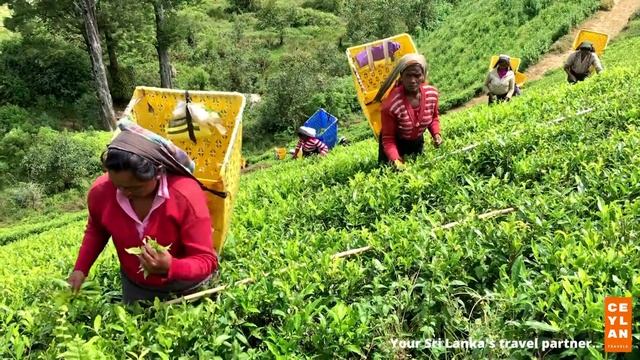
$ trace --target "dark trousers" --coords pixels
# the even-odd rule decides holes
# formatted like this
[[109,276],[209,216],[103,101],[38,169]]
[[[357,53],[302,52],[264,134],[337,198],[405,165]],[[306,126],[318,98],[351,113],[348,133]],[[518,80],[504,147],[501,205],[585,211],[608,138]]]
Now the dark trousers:
[[489,94],[488,97],[488,104],[491,105],[495,103],[498,103],[508,101],[507,99],[507,95],[506,93],[502,95]]
[[575,73],[574,71],[570,70],[570,72],[576,79],[576,81],[573,81],[567,77],[567,81],[572,84],[574,84],[578,82],[583,81],[589,76],[589,73],[581,74]]
[[316,148],[316,150],[310,152],[302,151],[302,155],[303,157],[307,157],[320,154],[320,150],[319,152]]
[[[508,101],[506,95],[507,97],[507,93],[501,95],[491,94],[488,95],[488,104],[490,105],[494,103]],[[516,85],[512,96],[517,96],[521,94],[520,88]]]
[[201,281],[174,281],[162,287],[154,288],[140,285],[135,283],[126,276],[122,270],[120,270],[121,276],[123,295],[123,302],[126,304],[131,304],[137,301],[153,301],[156,297],[163,301],[178,296],[182,296],[197,292],[201,288],[207,285],[213,277],[211,275]]
[[[400,156],[402,157],[422,154],[424,149],[424,137],[422,136],[415,140],[406,140],[397,138],[396,143]],[[380,164],[389,163],[389,161],[384,151],[382,143],[382,135],[380,135],[379,140],[379,155],[378,160]]]

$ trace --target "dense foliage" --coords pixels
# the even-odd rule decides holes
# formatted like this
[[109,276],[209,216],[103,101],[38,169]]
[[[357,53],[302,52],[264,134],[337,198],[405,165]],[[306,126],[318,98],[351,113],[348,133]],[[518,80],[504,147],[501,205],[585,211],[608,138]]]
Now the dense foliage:
[[[371,139],[332,152],[327,158],[288,162],[244,177],[230,235],[222,255],[220,284],[230,284],[251,275],[255,284],[230,288],[218,297],[195,305],[166,306],[158,304],[149,309],[119,306],[118,262],[111,247],[99,260],[79,297],[72,297],[62,280],[68,274],[76,255],[85,222],[79,221],[1,246],[0,257],[6,260],[0,271],[0,349],[3,357],[126,358],[354,358],[504,358],[527,359],[544,355],[536,350],[480,349],[401,349],[392,347],[392,339],[433,338],[462,339],[583,339],[593,341],[592,349],[554,350],[544,353],[545,359],[576,358],[602,359],[603,296],[640,296],[639,252],[640,136],[640,89],[637,85],[640,69],[636,63],[623,61],[638,53],[640,38],[634,36],[612,46],[606,55],[607,72],[572,87],[559,81],[554,88],[535,88],[510,103],[443,116],[442,127],[447,141],[437,150],[429,149],[401,174],[376,165],[377,146]],[[332,253],[369,244],[373,250],[356,257],[333,261]],[[511,206],[518,210],[510,215],[482,220],[475,215]],[[459,225],[446,230],[438,226],[459,220]],[[465,152],[456,151],[472,144],[478,145]],[[634,319],[640,316],[639,306],[634,307]]]
[[[263,103],[247,111],[244,142],[248,151],[261,151],[295,129],[321,106],[336,115],[344,126],[360,117],[344,56],[345,47],[405,32],[410,32],[429,59],[431,80],[442,92],[441,109],[445,110],[472,97],[481,86],[488,56],[503,52],[522,57],[524,66],[530,64],[549,48],[552,42],[598,8],[599,0],[548,1],[544,0],[490,1],[454,0],[383,0],[367,1],[317,0],[292,3],[280,0],[211,2],[162,0],[169,12],[167,22],[156,36],[152,1],[130,2],[119,0],[98,1],[97,13],[112,95],[119,107],[124,106],[136,85],[159,86],[157,46],[160,42],[169,48],[171,61],[175,69],[174,87],[191,89],[235,91],[261,94]],[[74,13],[73,2],[44,0],[30,1],[2,0],[0,4],[9,4],[14,15],[4,21],[9,28],[24,36],[4,44],[0,56],[0,104],[18,105],[33,112],[36,117],[43,112],[59,126],[66,126],[69,120],[82,129],[99,124],[97,102],[80,23]]]

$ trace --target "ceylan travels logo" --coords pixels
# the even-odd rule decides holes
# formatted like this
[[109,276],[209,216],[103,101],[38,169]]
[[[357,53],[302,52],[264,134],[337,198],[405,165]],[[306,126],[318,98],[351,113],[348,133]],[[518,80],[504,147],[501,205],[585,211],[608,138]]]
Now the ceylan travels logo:
[[632,297],[605,297],[605,321],[604,346],[605,352],[632,352]]

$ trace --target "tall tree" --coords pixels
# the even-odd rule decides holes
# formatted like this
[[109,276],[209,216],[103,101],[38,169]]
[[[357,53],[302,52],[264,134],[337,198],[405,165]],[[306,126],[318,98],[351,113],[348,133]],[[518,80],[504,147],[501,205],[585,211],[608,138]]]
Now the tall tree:
[[89,53],[91,60],[94,78],[100,106],[100,117],[105,128],[111,130],[115,129],[115,114],[113,108],[113,104],[106,73],[102,57],[102,50],[99,32],[97,24],[94,0],[78,0],[74,3],[80,12],[81,12],[85,29],[85,34]]
[[158,56],[160,78],[162,87],[168,88],[172,87],[172,70],[169,51],[172,46],[179,41],[188,38],[189,34],[189,29],[185,28],[184,19],[179,16],[178,10],[181,6],[198,4],[202,0],[148,0],[152,4],[154,12],[156,25],[156,48]]
[[36,36],[44,30],[66,39],[72,43],[82,39],[86,46],[91,62],[100,108],[100,117],[105,129],[113,129],[115,122],[115,116],[111,96],[106,78],[106,73],[102,59],[102,51],[97,21],[95,0],[0,0],[0,4],[8,4],[12,12],[12,17],[6,21],[8,27],[21,33],[25,36]]
[[107,69],[110,79],[111,92],[115,102],[128,100],[132,90],[129,86],[133,73],[122,68],[119,59],[122,52],[136,52],[153,40],[153,36],[142,36],[152,32],[154,24],[152,11],[147,7],[145,3],[127,0],[96,0],[96,11],[98,27],[103,37],[103,42],[108,60]]
[[284,38],[285,32],[295,20],[296,14],[296,8],[289,5],[279,3],[274,0],[269,0],[263,4],[257,15],[259,27],[263,29],[272,29],[277,32],[279,40],[278,46],[282,46],[284,42]]
[[171,30],[167,20],[167,10],[170,10],[171,2],[164,0],[155,0],[153,3],[156,25],[156,33],[157,39],[156,48],[158,55],[160,79],[162,88],[172,88],[172,75],[170,58],[169,53],[169,49],[171,45]]

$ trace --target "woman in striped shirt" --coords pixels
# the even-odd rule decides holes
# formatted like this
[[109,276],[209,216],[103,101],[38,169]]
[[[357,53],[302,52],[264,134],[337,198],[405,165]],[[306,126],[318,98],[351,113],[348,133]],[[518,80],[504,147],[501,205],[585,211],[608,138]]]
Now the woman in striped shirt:
[[426,69],[426,61],[423,55],[416,54],[408,54],[399,60],[398,64],[383,86],[380,91],[384,92],[399,73],[400,78],[396,86],[382,103],[381,113],[382,125],[379,148],[379,161],[383,163],[391,162],[398,168],[403,168],[404,158],[409,155],[422,154],[424,147],[424,132],[428,129],[433,139],[434,146],[438,147],[442,142],[439,125],[438,99],[439,95],[437,89],[425,83]]
[[316,130],[309,127],[303,126],[298,129],[299,141],[297,145],[293,154],[293,158],[296,158],[300,150],[302,150],[302,155],[305,157],[315,154],[323,156],[327,154],[329,150],[328,146],[316,137]]

